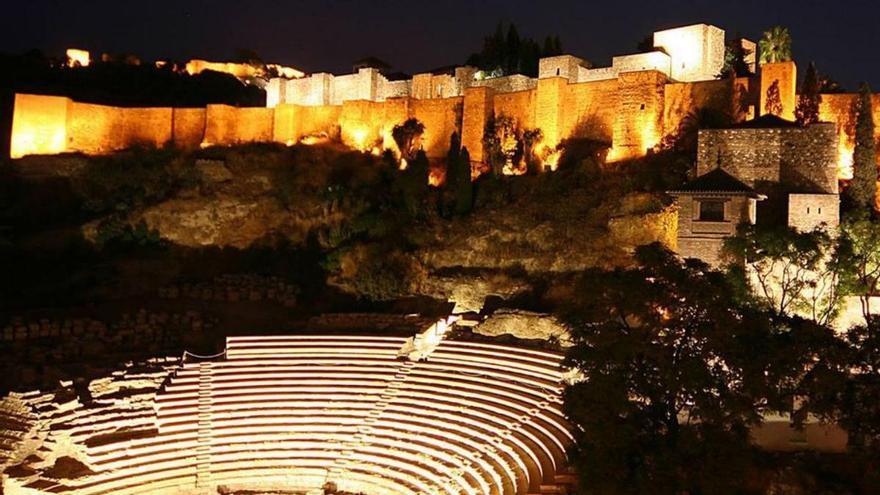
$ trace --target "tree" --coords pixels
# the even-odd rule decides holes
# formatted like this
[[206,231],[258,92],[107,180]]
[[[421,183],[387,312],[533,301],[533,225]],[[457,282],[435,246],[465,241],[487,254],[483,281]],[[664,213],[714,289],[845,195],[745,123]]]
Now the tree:
[[534,174],[542,172],[541,167],[541,158],[537,154],[537,145],[543,141],[543,131],[539,128],[524,130],[522,134],[523,146],[523,152],[526,163],[527,172]]
[[724,65],[721,72],[718,77],[721,78],[731,75],[734,77],[746,77],[752,75],[751,68],[745,59],[752,53],[743,46],[740,38],[738,37],[725,44],[725,50]]
[[395,126],[392,130],[392,136],[401,154],[402,158],[410,162],[414,159],[421,146],[420,139],[424,132],[425,128],[423,124],[418,120],[414,118],[410,118],[403,123]]
[[832,94],[847,93],[846,89],[837,81],[833,79],[830,75],[826,74],[819,74],[819,92],[822,94]]
[[767,90],[765,102],[765,113],[777,116],[782,116],[783,110],[779,88],[779,80],[774,80]]
[[414,158],[409,162],[407,167],[402,173],[400,180],[404,205],[410,215],[418,215],[423,209],[429,188],[430,163],[424,151],[419,149]]
[[561,45],[558,37],[548,36],[545,40],[543,50],[537,42],[530,38],[521,36],[514,24],[509,25],[505,34],[504,25],[499,22],[493,35],[484,38],[483,47],[480,52],[472,54],[467,60],[467,64],[477,67],[490,77],[495,77],[519,73],[533,77],[538,76],[539,59],[543,57],[552,56],[561,54]]
[[[748,433],[766,412],[790,409],[791,401],[801,383],[800,376],[818,353],[797,342],[813,343],[831,335],[827,329],[795,319],[779,326],[768,314],[734,304],[734,290],[720,273],[693,259],[682,262],[656,243],[636,249],[638,267],[605,272],[590,270],[577,285],[572,304],[560,313],[575,345],[568,350],[564,365],[575,368],[584,379],[565,388],[564,411],[575,426],[575,443],[571,458],[581,478],[584,493],[606,494],[669,493],[749,493],[749,472],[755,460]],[[813,336],[801,340],[802,331]]]
[[837,315],[842,301],[841,282],[843,258],[849,258],[839,247],[835,239],[822,229],[802,233],[791,227],[743,224],[737,228],[737,234],[725,240],[724,253],[730,262],[727,269],[732,281],[741,284],[741,293],[748,299],[754,296],[763,308],[778,316],[789,316],[795,314],[811,319],[821,325],[828,325]]
[[512,74],[520,72],[521,66],[522,44],[517,30],[514,24],[510,24],[506,38],[504,60],[504,65],[505,73]]
[[557,56],[562,54],[562,48],[560,40],[558,36],[547,36],[544,41],[543,49],[541,53],[543,57]]
[[820,92],[819,80],[815,65],[812,61],[806,72],[800,95],[798,97],[798,102],[795,111],[796,121],[803,126],[815,123],[819,121],[819,107],[821,99]]
[[462,215],[468,213],[471,209],[473,197],[473,188],[471,180],[471,171],[470,158],[466,148],[460,147],[460,140],[457,133],[453,133],[451,139],[450,150],[447,156],[446,189],[452,193],[453,201],[453,209],[456,214]]
[[759,42],[760,56],[760,64],[789,61],[792,57],[791,48],[792,41],[788,29],[780,26],[775,26],[768,31],[764,32],[762,38]]
[[855,135],[855,147],[853,155],[853,177],[846,191],[847,198],[851,201],[853,206],[860,210],[874,212],[876,201],[876,193],[877,171],[873,116],[872,111],[872,97],[870,88],[866,82],[860,86]]
[[862,311],[866,326],[873,328],[876,324],[872,315],[876,312],[871,309],[871,296],[877,293],[880,288],[880,223],[874,221],[863,212],[848,217],[840,224],[841,241],[846,247],[845,256],[842,260],[842,266],[846,268],[843,277],[846,293],[859,297]]

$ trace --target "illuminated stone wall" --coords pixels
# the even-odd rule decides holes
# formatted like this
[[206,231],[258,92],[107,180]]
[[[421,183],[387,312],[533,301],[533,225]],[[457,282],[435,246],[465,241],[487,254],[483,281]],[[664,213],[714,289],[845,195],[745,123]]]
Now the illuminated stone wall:
[[611,143],[613,139],[613,129],[616,118],[618,103],[618,89],[619,85],[616,79],[572,84],[563,87],[561,105],[566,110],[561,112],[560,120],[558,128],[560,139],[571,138],[584,138]]
[[173,111],[173,129],[172,133],[175,146],[185,149],[192,149],[200,146],[204,138],[207,113],[207,108],[175,108]]
[[[463,106],[463,98],[459,97],[451,98],[419,100],[410,100],[411,116],[422,122],[425,126],[425,132],[422,138],[422,144],[428,158],[441,158],[447,155],[449,148],[451,134],[457,130],[457,107]],[[389,122],[399,123],[403,120],[391,120]],[[384,104],[389,105],[390,101]]]
[[10,147],[10,156],[15,159],[30,154],[55,154],[67,151],[67,113],[71,100],[63,97],[22,94],[15,94]]
[[613,146],[608,158],[612,161],[639,157],[644,155],[659,144],[663,127],[662,121],[666,75],[655,71],[623,73],[618,80],[618,101],[613,136]]
[[520,92],[496,94],[493,100],[493,106],[495,115],[503,115],[511,117],[515,119],[520,129],[531,129],[536,127],[535,112],[537,91],[520,91]]
[[[674,135],[678,130],[683,120],[694,110],[704,108],[726,113],[730,111],[733,104],[731,92],[731,84],[729,80],[717,80],[692,83],[668,83],[664,89],[663,128],[663,135]],[[749,79],[737,80],[737,85],[742,85],[746,92]]]
[[68,108],[67,121],[67,150],[94,154],[98,154],[135,146],[160,147],[172,141],[173,110],[169,107],[141,108],[123,108],[75,102],[71,102]]
[[762,184],[783,183],[789,190],[812,191],[817,193],[834,194],[838,193],[837,162],[837,138],[835,126],[829,123],[818,123],[805,128],[796,127],[760,129],[750,128],[728,129],[706,129],[699,131],[697,175],[702,175],[716,168],[719,163],[732,175],[760,191]]
[[[847,179],[852,177],[853,153],[855,145],[855,131],[857,115],[858,94],[852,93],[844,94],[821,94],[820,113],[820,120],[835,123],[838,140],[838,162],[839,176]],[[873,117],[875,124],[875,139],[880,139],[880,94],[873,94],[872,101]]]
[[571,82],[577,82],[580,73],[580,69],[587,69],[587,62],[580,58],[570,55],[558,55],[560,56],[546,57],[539,59],[539,79],[555,77],[561,77],[566,79]]
[[793,227],[802,232],[809,232],[823,225],[828,228],[835,228],[839,225],[840,213],[840,196],[836,194],[790,194],[788,198],[788,226]]
[[774,82],[778,83],[780,97],[782,105],[782,113],[780,117],[789,120],[795,120],[794,114],[797,98],[796,90],[797,82],[797,72],[795,63],[792,60],[787,62],[769,63],[761,65],[761,71],[760,78],[761,82],[760,99],[760,114],[764,115],[768,113],[766,105],[768,90]]
[[[723,265],[722,250],[725,239],[735,234],[736,226],[743,222],[749,222],[754,223],[756,216],[756,209],[755,200],[746,196],[738,195],[701,195],[683,194],[675,199],[679,209],[678,220],[678,232],[676,252],[683,258],[696,258],[717,267]],[[703,199],[724,201],[724,221],[700,221],[700,203]]]
[[653,38],[655,48],[662,48],[671,58],[671,78],[678,81],[687,82],[710,80],[715,78],[721,72],[724,62],[725,44],[724,31],[717,27],[704,24],[697,24],[656,32]]
[[273,132],[274,124],[274,117],[273,110],[268,108],[239,108],[226,105],[208,105],[207,110],[206,127],[203,145],[223,145],[253,142],[270,142],[274,140]]
[[472,162],[480,163],[484,161],[482,141],[487,120],[491,117],[493,110],[493,93],[490,87],[475,87],[466,89],[463,100],[462,146],[467,147]]

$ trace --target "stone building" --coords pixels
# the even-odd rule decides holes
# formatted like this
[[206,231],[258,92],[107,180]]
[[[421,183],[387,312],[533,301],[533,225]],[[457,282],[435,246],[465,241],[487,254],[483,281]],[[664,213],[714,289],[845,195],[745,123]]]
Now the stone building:
[[725,238],[734,234],[738,224],[744,222],[772,225],[786,225],[804,231],[822,227],[834,230],[839,224],[839,198],[837,160],[837,136],[834,123],[819,123],[803,127],[771,114],[724,129],[705,129],[699,131],[698,151],[696,168],[697,178],[679,189],[669,193],[677,199],[680,209],[679,218],[678,251],[681,256],[699,258],[717,266],[719,260],[718,253]]
[[722,261],[721,252],[725,238],[734,235],[738,225],[745,222],[754,224],[756,220],[757,202],[765,198],[748,185],[734,177],[722,168],[716,168],[676,190],[668,192],[676,199],[679,209],[677,248],[679,255],[685,258],[698,258],[710,264],[718,266]]

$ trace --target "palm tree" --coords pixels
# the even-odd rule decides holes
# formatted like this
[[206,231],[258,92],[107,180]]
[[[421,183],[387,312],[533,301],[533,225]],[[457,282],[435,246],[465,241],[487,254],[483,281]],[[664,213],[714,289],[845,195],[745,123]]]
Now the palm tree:
[[759,41],[760,55],[760,63],[771,63],[788,61],[792,59],[791,50],[792,39],[788,29],[780,26],[775,26],[763,34],[763,38]]

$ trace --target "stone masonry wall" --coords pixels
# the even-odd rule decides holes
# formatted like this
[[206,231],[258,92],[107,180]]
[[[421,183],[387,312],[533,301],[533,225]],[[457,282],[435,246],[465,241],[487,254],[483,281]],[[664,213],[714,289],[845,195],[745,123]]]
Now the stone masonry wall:
[[736,129],[706,129],[699,132],[697,175],[702,175],[717,167],[719,163],[732,175],[761,191],[761,185],[765,182],[781,182],[784,188],[804,192],[812,191],[817,193],[836,194],[838,190],[837,169],[837,139],[835,125],[820,122],[806,128],[783,128],[761,129],[742,128]]

